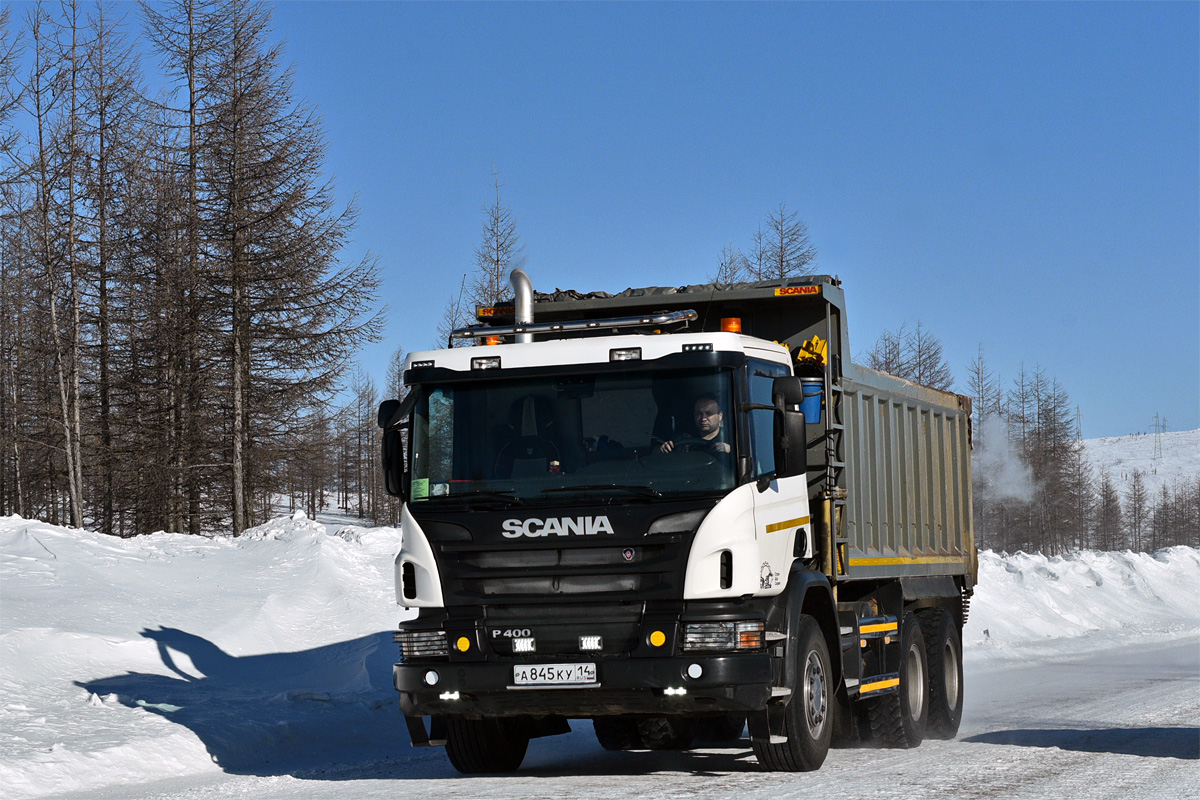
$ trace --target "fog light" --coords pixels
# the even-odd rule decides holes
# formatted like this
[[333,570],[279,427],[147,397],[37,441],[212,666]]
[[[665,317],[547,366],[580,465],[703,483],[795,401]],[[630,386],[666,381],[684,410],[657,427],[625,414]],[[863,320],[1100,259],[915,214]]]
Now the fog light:
[[439,674],[433,670],[428,670],[424,676],[424,682],[429,686],[436,686],[440,679]]
[[663,690],[665,696],[682,696],[687,694],[686,688],[678,687],[680,688],[668,687]]
[[703,674],[703,669],[701,665],[697,663],[692,663],[687,668],[686,673],[689,678],[694,679],[699,679]]
[[444,692],[439,695],[439,699],[446,701],[456,701],[460,699],[460,691],[450,691],[448,692]]

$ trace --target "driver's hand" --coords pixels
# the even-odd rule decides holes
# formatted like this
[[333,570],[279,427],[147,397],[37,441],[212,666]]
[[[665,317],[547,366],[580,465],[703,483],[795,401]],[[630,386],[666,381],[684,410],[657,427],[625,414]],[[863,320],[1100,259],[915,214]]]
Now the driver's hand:
[[714,452],[725,453],[731,452],[730,444],[726,443],[722,442],[723,443],[718,443],[712,448]]
[[669,440],[659,445],[658,451],[662,453],[671,453],[673,450],[673,442]]

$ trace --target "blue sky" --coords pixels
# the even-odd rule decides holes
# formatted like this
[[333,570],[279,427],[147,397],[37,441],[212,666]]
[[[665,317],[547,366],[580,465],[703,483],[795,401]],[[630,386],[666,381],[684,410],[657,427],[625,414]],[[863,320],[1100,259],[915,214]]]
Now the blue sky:
[[1023,361],[1061,379],[1081,411],[1085,437],[1147,431],[1157,411],[1177,430],[1200,428],[1200,6],[1195,3],[940,4],[504,4],[282,3],[275,8],[275,28],[294,67],[297,95],[320,108],[329,138],[327,167],[343,200],[357,197],[362,217],[348,258],[370,251],[380,260],[390,313],[386,340],[364,352],[363,368],[381,380],[390,351],[434,346],[436,321],[472,261],[495,166],[518,222],[535,287],[618,291],[629,286],[702,283],[726,243],[744,246],[766,213],[783,201],[807,220],[821,271],[840,275],[847,293],[852,350],[862,353],[882,331],[919,320],[940,337],[960,382],[980,341],[1000,377],[1010,381]]

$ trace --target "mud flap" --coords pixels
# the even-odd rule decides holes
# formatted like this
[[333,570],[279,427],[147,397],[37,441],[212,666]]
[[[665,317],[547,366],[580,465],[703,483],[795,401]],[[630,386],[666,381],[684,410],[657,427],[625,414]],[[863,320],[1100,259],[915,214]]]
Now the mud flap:
[[445,746],[447,737],[447,725],[444,717],[435,716],[431,717],[430,729],[427,733],[423,717],[405,715],[405,720],[413,747]]
[[785,704],[775,703],[760,711],[751,712],[747,717],[748,730],[751,740],[766,743],[781,743],[787,741],[785,726]]

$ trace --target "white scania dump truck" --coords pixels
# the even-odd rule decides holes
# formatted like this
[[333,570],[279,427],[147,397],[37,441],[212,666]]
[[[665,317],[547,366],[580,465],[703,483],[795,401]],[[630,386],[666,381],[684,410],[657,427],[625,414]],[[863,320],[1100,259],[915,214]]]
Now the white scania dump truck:
[[850,364],[845,301],[840,281],[827,275],[749,284],[632,289],[619,294],[534,293],[525,274],[517,270],[514,306],[477,309],[480,325],[452,334],[477,345],[411,353],[405,363],[406,398],[381,404],[383,470],[388,491],[403,498],[403,546],[395,565],[398,602],[418,613],[400,625],[394,680],[413,746],[445,745],[452,764],[463,773],[512,771],[521,765],[530,738],[569,732],[569,719],[590,719],[600,743],[607,749],[687,747],[748,736],[758,760],[769,771],[818,769],[832,744],[866,739],[888,747],[914,747],[925,737],[952,738],[958,729],[963,697],[961,634],[978,569],[970,509],[970,400]]

